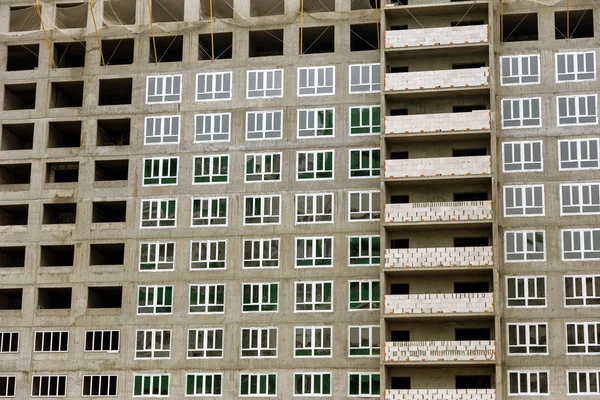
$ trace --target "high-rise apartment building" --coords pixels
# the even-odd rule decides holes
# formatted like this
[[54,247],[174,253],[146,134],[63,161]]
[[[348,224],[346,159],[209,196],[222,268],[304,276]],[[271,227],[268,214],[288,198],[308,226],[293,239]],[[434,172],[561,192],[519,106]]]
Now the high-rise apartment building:
[[0,0],[0,398],[186,398],[211,399],[306,398],[412,400],[586,399],[600,396],[600,172],[595,25],[600,9],[594,0],[473,0],[40,0]]

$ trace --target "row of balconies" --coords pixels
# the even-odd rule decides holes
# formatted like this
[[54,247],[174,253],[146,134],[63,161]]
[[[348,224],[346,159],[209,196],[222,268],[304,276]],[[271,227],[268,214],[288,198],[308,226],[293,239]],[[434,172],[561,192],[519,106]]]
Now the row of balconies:
[[484,340],[486,341],[422,341],[400,342],[385,342],[384,361],[388,363],[425,363],[448,362],[452,363],[485,362],[493,362],[496,358],[496,346],[495,341]]
[[427,222],[431,223],[440,222],[447,222],[451,223],[462,222],[492,222],[492,201],[463,201],[461,202],[436,202],[416,203],[386,204],[384,211],[385,223],[406,224]]
[[424,294],[402,295],[384,295],[384,314],[390,316],[415,315],[465,314],[478,314],[493,313],[494,309],[494,302],[493,293],[447,293],[443,294]]
[[474,176],[491,174],[491,156],[471,156],[469,157],[453,157],[431,158],[388,160],[384,161],[384,177],[390,179],[434,177]]
[[495,389],[418,389],[416,390],[385,390],[385,400],[495,400]]

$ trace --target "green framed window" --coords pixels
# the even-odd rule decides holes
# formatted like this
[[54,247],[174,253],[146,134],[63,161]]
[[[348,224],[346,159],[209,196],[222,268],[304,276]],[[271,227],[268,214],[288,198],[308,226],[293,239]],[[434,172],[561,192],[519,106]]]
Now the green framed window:
[[372,106],[363,106],[351,107],[349,108],[350,118],[350,135],[375,135],[381,133],[381,120],[380,105],[374,105]]

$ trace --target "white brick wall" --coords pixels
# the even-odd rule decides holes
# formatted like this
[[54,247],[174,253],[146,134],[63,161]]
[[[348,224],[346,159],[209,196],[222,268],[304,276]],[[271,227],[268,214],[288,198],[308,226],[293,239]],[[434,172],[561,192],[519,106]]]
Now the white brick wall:
[[431,158],[393,160],[386,160],[384,163],[384,170],[385,178],[409,178],[424,177],[447,176],[489,175],[491,172],[491,156],[469,156],[467,157],[453,157]]
[[385,314],[399,315],[414,314],[448,314],[461,313],[465,314],[474,313],[490,313],[494,311],[494,300],[493,293],[446,293],[442,294],[425,294],[403,295],[388,295],[384,296]]
[[489,86],[489,67],[483,67],[479,68],[443,70],[439,70],[399,73],[389,73],[385,74],[385,91],[404,91],[415,90],[456,88]]
[[493,249],[490,245],[485,247],[461,247],[439,248],[422,248],[400,249],[386,249],[385,254],[385,268],[421,268],[450,267],[489,266],[493,265]]
[[390,31],[385,31],[384,42],[385,49],[435,46],[454,45],[473,44],[488,43],[488,25],[477,25],[473,26],[447,27],[435,28],[417,29]]
[[495,389],[419,389],[415,390],[386,390],[385,395],[385,400],[495,400]]
[[495,341],[413,341],[409,342],[385,342],[384,360],[387,362],[425,362],[448,361],[490,361],[495,360],[496,356],[495,345]]
[[455,132],[468,131],[489,131],[491,123],[491,115],[489,110],[480,110],[471,112],[455,113],[429,114],[423,114],[400,116],[386,116],[384,119],[384,129],[386,134],[411,133]]
[[463,202],[442,202],[420,203],[392,204],[386,204],[384,209],[385,217],[385,222],[404,223],[454,221],[483,221],[492,219],[492,205],[491,201],[467,201]]

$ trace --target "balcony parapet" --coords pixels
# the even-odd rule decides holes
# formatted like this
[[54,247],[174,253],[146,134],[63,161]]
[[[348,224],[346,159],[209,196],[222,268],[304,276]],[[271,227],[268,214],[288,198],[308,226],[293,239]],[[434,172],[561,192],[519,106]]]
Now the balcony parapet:
[[415,390],[385,390],[385,400],[469,400],[496,400],[495,389],[419,389]]
[[386,223],[399,223],[440,222],[458,222],[481,221],[492,221],[492,201],[464,201],[462,202],[436,202],[414,203],[392,204],[386,204],[384,212]]
[[384,120],[384,134],[401,134],[459,132],[480,131],[490,131],[491,121],[491,115],[489,110],[478,110],[478,111],[455,113],[423,114],[400,116],[386,116]]
[[402,295],[388,295],[384,296],[384,311],[386,315],[410,315],[467,314],[493,313],[494,309],[494,298],[493,293],[445,293],[443,294],[424,294]]
[[385,342],[384,361],[394,363],[419,363],[442,362],[479,362],[494,361],[496,358],[496,346],[495,341],[412,341],[408,342]]
[[412,159],[390,160],[385,160],[384,165],[384,177],[391,179],[430,177],[447,177],[462,176],[491,175],[491,156],[469,156],[467,157],[453,157],[431,158]]
[[489,87],[489,67],[474,68],[424,71],[397,73],[385,73],[385,80],[384,91],[391,92],[450,89],[467,88],[476,88]]
[[460,247],[438,248],[421,248],[399,249],[386,249],[385,254],[385,268],[428,268],[489,266],[493,266],[493,249],[490,245],[483,247]]
[[386,50],[443,46],[470,45],[479,45],[489,43],[488,25],[474,25],[472,26],[462,26],[433,28],[402,30],[386,31],[384,35],[384,46]]

